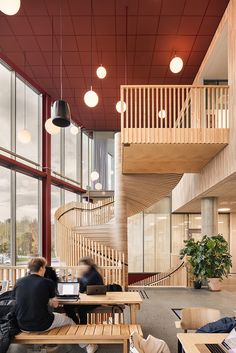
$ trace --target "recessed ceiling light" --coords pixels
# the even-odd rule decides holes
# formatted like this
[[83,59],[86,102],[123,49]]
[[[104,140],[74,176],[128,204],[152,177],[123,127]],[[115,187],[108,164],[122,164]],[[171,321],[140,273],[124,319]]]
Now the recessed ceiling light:
[[229,212],[230,210],[230,208],[220,208],[219,207],[218,212]]

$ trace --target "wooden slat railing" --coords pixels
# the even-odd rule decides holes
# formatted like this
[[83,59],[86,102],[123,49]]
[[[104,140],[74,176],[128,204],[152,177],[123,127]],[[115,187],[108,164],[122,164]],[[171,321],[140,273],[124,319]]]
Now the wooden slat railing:
[[[26,275],[28,271],[26,266],[12,266],[0,265],[0,280],[8,280],[11,287],[15,284],[16,280]],[[114,266],[99,266],[99,270],[104,278],[104,283],[107,284],[113,283],[113,281],[116,283],[122,283],[121,277],[122,269],[122,265],[116,265]],[[74,281],[78,279],[79,275],[79,266],[55,266],[54,268],[59,278],[64,281]]]
[[208,143],[212,142],[217,143],[227,143],[228,135],[228,86],[218,86],[202,85],[198,86],[186,85],[137,85],[121,86],[121,101],[126,102],[126,111],[121,113],[121,139],[122,143]]
[[171,269],[167,272],[163,273],[158,273],[156,274],[134,283],[130,286],[149,287],[169,286],[178,287],[188,287],[190,283],[189,282],[189,275],[186,266],[186,264],[187,263],[183,262],[176,267]]
[[127,270],[127,266],[124,253],[105,245],[94,237],[95,238],[91,239],[82,234],[79,228],[80,227],[98,226],[105,225],[114,217],[114,202],[112,198],[95,204],[73,203],[75,202],[63,206],[56,211],[55,215],[56,233],[55,235],[56,239],[55,243],[56,253],[62,264],[71,267],[77,266],[80,258],[87,256],[91,257],[101,269],[104,269],[104,275],[107,283],[117,283],[122,286],[126,286]]

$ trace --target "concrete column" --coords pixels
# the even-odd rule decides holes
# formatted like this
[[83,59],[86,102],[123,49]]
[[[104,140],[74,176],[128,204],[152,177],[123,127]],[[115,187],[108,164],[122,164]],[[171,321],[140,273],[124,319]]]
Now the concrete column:
[[207,198],[202,198],[201,201],[201,215],[202,231],[202,235],[206,235],[210,236],[218,234],[218,213],[217,202],[217,198],[213,197],[209,197]]

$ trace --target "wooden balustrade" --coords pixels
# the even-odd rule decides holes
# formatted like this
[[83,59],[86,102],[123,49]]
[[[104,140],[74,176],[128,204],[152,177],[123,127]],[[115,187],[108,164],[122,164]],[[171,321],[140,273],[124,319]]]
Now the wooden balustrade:
[[[26,276],[28,271],[26,266],[6,266],[0,265],[0,280],[9,280],[10,286],[14,286],[15,282],[20,278]],[[122,280],[122,268],[121,264],[118,264],[114,266],[99,266],[99,270],[104,279],[104,284],[117,283],[123,285]],[[79,276],[79,266],[55,266],[54,268],[60,280],[65,281],[76,281]]]
[[175,268],[170,269],[168,272],[162,273],[158,273],[144,279],[136,282],[131,285],[131,286],[152,287],[168,286],[179,287],[190,287],[189,274],[187,270],[185,262],[183,262]]
[[226,143],[228,136],[228,86],[218,86],[202,85],[198,86],[186,85],[166,85],[162,86],[158,85],[127,85],[121,87],[121,101],[126,103],[126,111],[121,113],[121,143],[207,143],[211,142]]
[[94,204],[76,203],[74,202],[63,206],[56,211],[55,216],[56,223],[55,246],[57,255],[62,263],[69,267],[77,266],[80,258],[87,256],[91,257],[102,270],[106,283],[117,283],[124,287],[126,283],[126,272],[127,272],[124,253],[107,246],[98,240],[95,236],[91,239],[82,234],[81,233],[80,227],[100,226],[109,222],[114,216],[114,199],[108,199]]

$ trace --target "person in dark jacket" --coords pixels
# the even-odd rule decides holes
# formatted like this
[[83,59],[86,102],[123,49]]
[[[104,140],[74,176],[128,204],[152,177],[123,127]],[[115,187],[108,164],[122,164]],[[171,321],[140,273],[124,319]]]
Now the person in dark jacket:
[[[80,284],[80,293],[85,293],[88,285],[104,285],[103,279],[100,273],[99,273],[97,265],[94,262],[92,258],[88,257],[84,257],[79,260],[80,272],[79,282]],[[76,306],[72,305],[64,305],[65,312],[74,322],[82,324],[87,324],[87,313],[98,306],[92,305],[80,305]],[[79,316],[79,321],[76,315],[76,309]]]

